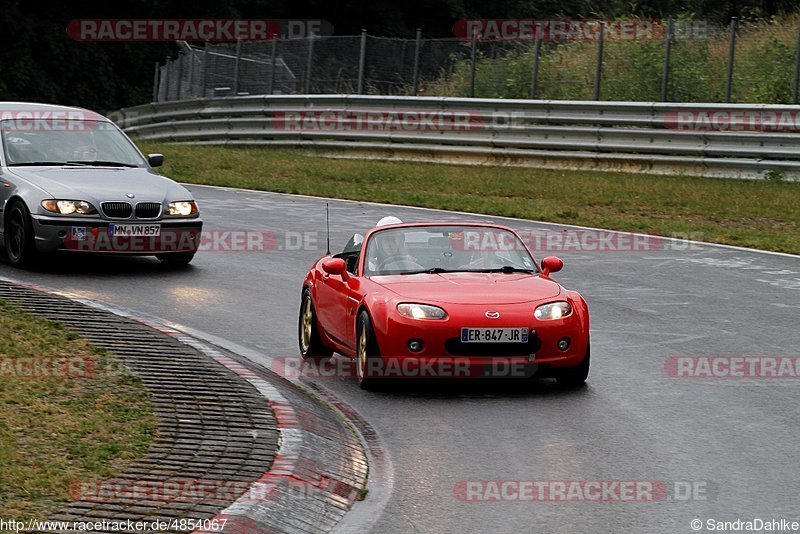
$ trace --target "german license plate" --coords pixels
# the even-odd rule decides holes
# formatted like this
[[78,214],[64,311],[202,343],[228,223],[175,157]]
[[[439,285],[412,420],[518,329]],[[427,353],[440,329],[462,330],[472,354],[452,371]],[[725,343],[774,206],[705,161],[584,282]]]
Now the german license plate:
[[161,228],[160,224],[110,224],[108,232],[110,236],[121,237],[159,237]]
[[528,343],[528,328],[469,328],[465,327],[461,329],[461,342],[466,343]]

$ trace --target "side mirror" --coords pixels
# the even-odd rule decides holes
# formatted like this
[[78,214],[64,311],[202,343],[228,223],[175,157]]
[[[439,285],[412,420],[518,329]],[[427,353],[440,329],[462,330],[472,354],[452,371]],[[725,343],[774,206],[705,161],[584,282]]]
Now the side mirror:
[[340,258],[331,258],[324,261],[321,266],[323,271],[330,275],[338,275],[345,279],[347,278],[346,265],[345,261]]
[[544,276],[548,276],[552,273],[560,271],[563,267],[563,262],[560,258],[553,256],[548,256],[543,259],[541,263],[542,273]]
[[148,154],[147,157],[148,164],[152,167],[158,167],[163,165],[164,161],[164,156],[161,154]]

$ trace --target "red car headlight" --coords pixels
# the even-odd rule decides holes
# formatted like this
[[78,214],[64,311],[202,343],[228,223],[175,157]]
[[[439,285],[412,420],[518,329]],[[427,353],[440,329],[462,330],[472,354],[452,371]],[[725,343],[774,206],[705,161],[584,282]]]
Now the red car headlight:
[[572,313],[572,307],[567,301],[560,301],[542,305],[536,308],[534,312],[535,318],[541,320],[553,320],[568,316]]
[[441,308],[429,305],[412,303],[401,303],[397,305],[397,309],[400,314],[406,317],[417,319],[445,319],[447,316],[446,312]]

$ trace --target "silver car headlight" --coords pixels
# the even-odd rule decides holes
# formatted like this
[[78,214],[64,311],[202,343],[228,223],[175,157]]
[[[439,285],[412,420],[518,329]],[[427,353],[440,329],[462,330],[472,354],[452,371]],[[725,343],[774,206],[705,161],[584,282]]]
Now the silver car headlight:
[[167,215],[171,216],[186,217],[198,214],[199,210],[196,201],[176,201],[174,202],[170,202],[168,206]]
[[429,305],[412,303],[402,303],[397,305],[397,309],[400,314],[406,317],[417,319],[445,319],[447,316],[446,312],[441,308]]
[[96,214],[97,211],[91,203],[81,200],[45,200],[41,202],[41,206],[47,211],[64,215],[87,215]]
[[534,314],[535,318],[541,320],[553,320],[568,316],[572,313],[572,307],[567,301],[559,301],[546,304],[540,306],[535,309]]

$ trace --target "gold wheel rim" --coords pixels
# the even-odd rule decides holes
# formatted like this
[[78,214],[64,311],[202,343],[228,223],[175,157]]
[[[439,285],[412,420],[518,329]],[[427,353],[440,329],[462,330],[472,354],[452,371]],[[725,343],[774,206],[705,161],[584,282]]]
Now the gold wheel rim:
[[302,319],[302,334],[301,338],[303,353],[309,350],[311,340],[313,316],[310,298],[305,301]]
[[367,346],[366,325],[362,323],[359,331],[359,335],[357,351],[358,362],[357,363],[357,370],[359,378],[364,378],[366,369],[366,358]]

